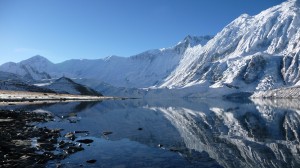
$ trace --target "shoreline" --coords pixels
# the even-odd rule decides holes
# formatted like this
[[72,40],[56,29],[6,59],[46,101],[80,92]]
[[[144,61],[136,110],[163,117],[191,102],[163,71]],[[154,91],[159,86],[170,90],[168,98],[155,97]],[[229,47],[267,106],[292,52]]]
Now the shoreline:
[[17,91],[1,90],[0,93],[0,105],[9,105],[26,104],[30,104],[51,103],[67,102],[84,101],[95,101],[110,100],[114,100],[125,99],[120,97],[100,96],[81,95],[65,94],[51,93],[35,92],[21,91]]

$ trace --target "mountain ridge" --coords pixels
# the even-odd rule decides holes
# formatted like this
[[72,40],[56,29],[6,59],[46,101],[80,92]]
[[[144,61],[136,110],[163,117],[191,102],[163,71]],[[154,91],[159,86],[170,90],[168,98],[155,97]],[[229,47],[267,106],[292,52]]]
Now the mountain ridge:
[[[161,82],[177,65],[182,56],[189,46],[194,46],[196,45],[200,47],[213,37],[209,36],[201,36],[197,37],[187,36],[186,38],[173,47],[146,51],[141,53],[127,58],[115,56],[107,57],[103,59],[87,60],[89,59],[79,60],[69,60],[56,64],[50,63],[45,60],[41,63],[44,66],[36,65],[40,63],[38,61],[34,64],[30,63],[30,65],[26,64],[26,67],[34,68],[38,69],[36,74],[41,73],[46,73],[52,78],[58,78],[65,76],[72,78],[84,78],[88,80],[95,80],[95,86],[103,82],[119,87],[130,87],[141,88],[150,87]],[[34,57],[19,63],[15,63],[13,67],[9,67],[5,64],[0,66],[0,70],[18,74],[24,76],[25,73],[22,67],[26,62],[30,62],[30,60],[44,60],[38,57]],[[44,79],[37,75],[33,75],[37,80]]]
[[[210,82],[210,88],[222,87],[226,84],[237,85],[241,86],[245,85],[243,89],[249,91],[259,90],[265,88],[270,89],[286,85],[293,85],[298,81],[297,72],[291,72],[297,68],[296,65],[298,61],[295,55],[300,49],[300,44],[296,38],[300,36],[300,31],[296,29],[299,24],[299,7],[295,1],[288,1],[268,9],[254,16],[250,16],[246,14],[240,16],[229,24],[202,48],[203,49],[186,59],[166,80],[160,87],[177,88],[183,88],[186,86]],[[256,76],[253,85],[248,85],[252,82],[246,79],[251,76]],[[272,80],[272,87],[267,88],[265,82]],[[272,64],[277,66],[272,68],[267,64]],[[260,69],[258,74],[254,72],[257,68]],[[272,74],[272,69],[278,71]],[[260,63],[262,66],[255,66]],[[281,60],[276,58],[281,56]],[[283,63],[284,68],[280,68]],[[276,79],[268,79],[270,77]]]

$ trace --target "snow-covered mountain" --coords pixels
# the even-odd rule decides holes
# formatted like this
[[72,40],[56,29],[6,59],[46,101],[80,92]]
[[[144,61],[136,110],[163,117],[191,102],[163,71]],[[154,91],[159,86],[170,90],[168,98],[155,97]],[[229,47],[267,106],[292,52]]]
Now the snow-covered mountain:
[[102,96],[103,96],[102,94],[90,88],[77,83],[70,79],[65,77],[62,77],[52,82],[44,84],[40,84],[37,86],[41,86],[39,87],[44,88],[55,91],[57,93],[69,94],[82,95]]
[[46,70],[53,69],[53,63],[50,62],[50,61],[43,57],[38,55],[35,56],[29,59],[22,61],[18,63],[9,62],[2,65],[1,66],[1,71],[3,71],[13,73],[19,75],[28,80],[33,80],[50,79],[51,77],[47,72]]
[[12,73],[4,72],[0,71],[0,90],[6,90],[23,91],[41,92],[55,93],[51,90],[46,88],[42,88],[29,84],[28,83],[24,81],[22,77]]
[[153,86],[163,81],[177,66],[179,62],[184,56],[188,48],[194,48],[200,50],[202,46],[206,44],[212,37],[208,36],[194,37],[196,36],[187,36],[186,38],[173,47],[161,49],[151,50],[127,58],[115,56],[111,56],[104,59],[90,60],[70,60],[57,64],[53,64],[46,59],[40,56],[36,56],[19,63],[7,63],[0,66],[0,70],[17,74],[23,76],[28,75],[35,79],[43,79],[51,77],[54,78],[59,78],[63,76],[66,76],[70,78],[84,78],[90,86],[96,86],[103,82],[119,87],[133,87],[140,88]]
[[198,51],[190,51],[190,55],[186,55],[181,61],[179,65],[171,74],[160,87],[179,88],[196,85],[208,86],[211,88],[225,88],[230,86],[238,91],[245,91],[264,90],[286,85],[294,85],[300,78],[298,60],[299,62],[300,40],[299,42],[300,34],[300,2],[295,0],[290,0],[281,4],[266,10],[255,16],[251,16],[243,14],[228,25],[203,47]]

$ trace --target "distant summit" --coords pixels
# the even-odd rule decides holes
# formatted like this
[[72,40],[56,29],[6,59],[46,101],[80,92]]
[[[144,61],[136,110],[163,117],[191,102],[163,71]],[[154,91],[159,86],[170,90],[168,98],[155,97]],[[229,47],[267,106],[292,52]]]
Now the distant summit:
[[18,63],[10,62],[4,64],[0,66],[0,70],[6,72],[13,73],[21,76],[25,79],[30,80],[30,81],[35,80],[50,79],[51,77],[48,73],[44,72],[46,71],[53,68],[54,64],[44,57],[40,56],[41,55],[37,55],[35,56],[30,58],[26,60],[22,61]]
[[36,55],[26,60],[22,61],[21,62],[21,63],[36,62],[40,62],[53,63],[51,62],[46,58],[40,55]]

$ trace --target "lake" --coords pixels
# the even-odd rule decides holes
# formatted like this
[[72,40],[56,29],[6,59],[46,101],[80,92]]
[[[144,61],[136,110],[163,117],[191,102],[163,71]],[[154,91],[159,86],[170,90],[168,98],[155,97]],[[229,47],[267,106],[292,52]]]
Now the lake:
[[[74,132],[74,143],[79,140],[83,140],[80,145],[84,150],[77,151],[69,155],[62,160],[50,160],[45,163],[46,167],[105,167],[109,168],[144,167],[185,167],[189,168],[198,167],[216,168],[221,167],[229,168],[254,167],[278,168],[295,167],[300,167],[300,102],[296,100],[274,100],[232,101],[217,99],[166,99],[156,100],[131,99],[127,100],[111,100],[99,102],[80,102],[19,106],[2,106],[1,108],[7,110],[23,109],[40,113],[45,113],[54,117],[47,122],[34,122],[39,128],[62,129],[60,133],[62,138],[66,133]],[[84,140],[89,140],[86,144]]]

